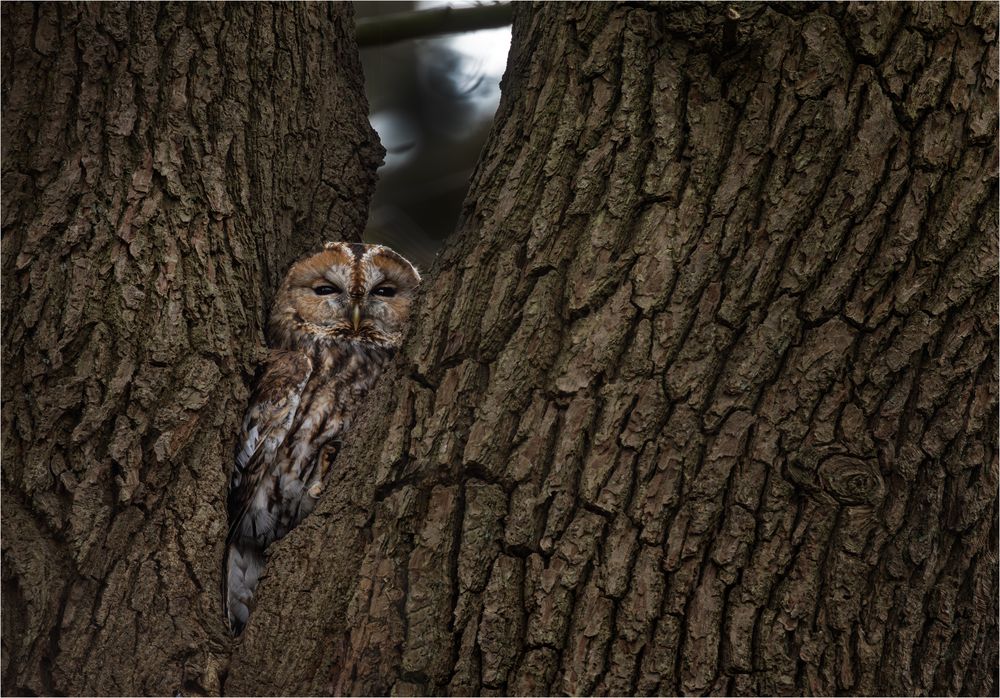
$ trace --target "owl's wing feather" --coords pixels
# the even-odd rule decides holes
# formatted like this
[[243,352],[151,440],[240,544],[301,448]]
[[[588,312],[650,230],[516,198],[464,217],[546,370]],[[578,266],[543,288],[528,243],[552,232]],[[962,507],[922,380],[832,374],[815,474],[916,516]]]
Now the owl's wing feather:
[[[242,529],[258,490],[265,478],[270,476],[277,452],[295,421],[300,406],[302,393],[313,371],[313,365],[308,356],[300,352],[272,350],[263,366],[241,430],[241,444],[231,478],[228,499],[230,525],[223,564],[222,591],[224,613],[234,634],[239,634],[249,615],[254,590],[264,566],[264,549],[266,542],[257,539],[256,531],[248,538]],[[255,519],[250,516],[251,527]]]
[[262,481],[269,476],[272,463],[278,448],[284,440],[295,420],[300,404],[303,390],[313,371],[313,363],[305,353],[295,351],[271,350],[243,422],[241,434],[241,447],[237,455],[229,489],[228,504],[230,523],[228,540],[232,540],[237,534],[249,507]]

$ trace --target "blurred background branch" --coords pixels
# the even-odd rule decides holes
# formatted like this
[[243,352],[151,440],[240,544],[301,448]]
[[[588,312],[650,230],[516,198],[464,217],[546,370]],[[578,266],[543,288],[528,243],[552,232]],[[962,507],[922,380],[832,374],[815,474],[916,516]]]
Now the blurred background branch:
[[513,9],[511,3],[492,3],[468,7],[447,7],[371,17],[359,17],[356,27],[356,39],[360,48],[389,44],[410,39],[500,27],[511,24]]

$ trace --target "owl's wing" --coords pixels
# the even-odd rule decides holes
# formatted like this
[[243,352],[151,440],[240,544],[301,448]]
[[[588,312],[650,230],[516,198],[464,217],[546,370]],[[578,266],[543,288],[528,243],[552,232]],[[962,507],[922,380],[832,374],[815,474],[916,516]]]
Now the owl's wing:
[[230,525],[228,540],[232,540],[237,534],[261,482],[269,476],[274,457],[293,424],[300,405],[303,390],[311,375],[313,368],[312,362],[306,354],[294,351],[271,350],[243,422],[240,439],[240,447],[230,483],[228,502]]

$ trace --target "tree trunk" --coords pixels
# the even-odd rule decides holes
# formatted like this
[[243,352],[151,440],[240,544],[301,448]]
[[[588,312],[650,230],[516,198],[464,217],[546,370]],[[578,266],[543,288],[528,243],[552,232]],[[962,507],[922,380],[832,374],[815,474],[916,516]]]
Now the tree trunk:
[[503,100],[457,233],[430,274],[398,376],[382,382],[338,464],[337,481],[311,518],[276,547],[227,691],[360,694],[995,693],[997,669],[997,13],[996,4],[663,5],[518,5]]
[[381,151],[368,122],[351,9],[343,4],[3,4],[3,691],[8,694],[218,694],[231,644],[221,616],[220,567],[226,528],[225,495],[236,433],[262,340],[262,322],[271,295],[289,260],[321,239],[358,239]]

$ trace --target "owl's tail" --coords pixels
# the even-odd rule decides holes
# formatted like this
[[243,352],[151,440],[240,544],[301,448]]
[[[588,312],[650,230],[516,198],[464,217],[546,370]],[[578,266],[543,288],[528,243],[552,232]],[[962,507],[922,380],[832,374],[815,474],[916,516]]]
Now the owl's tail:
[[233,635],[239,635],[246,623],[249,615],[253,596],[265,563],[265,558],[263,549],[239,540],[233,540],[228,543],[224,562],[223,595],[226,615]]

